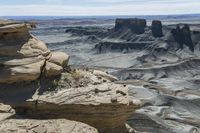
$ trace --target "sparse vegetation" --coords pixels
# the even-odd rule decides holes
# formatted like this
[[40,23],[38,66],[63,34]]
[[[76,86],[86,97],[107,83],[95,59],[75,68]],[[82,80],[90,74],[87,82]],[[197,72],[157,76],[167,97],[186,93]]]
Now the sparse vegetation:
[[71,74],[72,78],[73,78],[78,81],[85,76],[79,71],[77,70],[72,73]]

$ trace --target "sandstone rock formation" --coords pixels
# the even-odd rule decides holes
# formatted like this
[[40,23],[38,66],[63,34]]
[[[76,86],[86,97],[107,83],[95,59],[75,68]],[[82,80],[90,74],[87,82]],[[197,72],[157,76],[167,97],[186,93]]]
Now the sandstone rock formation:
[[62,119],[43,120],[24,119],[9,119],[2,122],[0,122],[1,123],[0,128],[0,132],[3,133],[98,133],[98,131],[94,128],[86,124],[85,124],[78,122]]
[[15,112],[11,107],[12,106],[2,104],[1,102],[0,105],[0,124],[1,122],[2,121],[8,119],[14,116]]
[[163,36],[162,25],[161,21],[157,20],[153,20],[155,21],[152,21],[151,29],[152,31],[152,35],[155,37],[162,37]]
[[187,47],[188,46],[191,51],[194,51],[194,48],[192,40],[191,33],[189,25],[186,24],[182,27],[184,28],[181,28],[177,25],[176,29],[172,29],[172,31],[171,31],[176,42],[180,45],[179,48],[182,49],[183,49],[183,47],[184,43]]
[[[125,123],[126,119],[134,112],[134,110],[140,106],[140,104],[135,102],[129,97],[128,92],[128,87],[123,85],[119,85],[112,82],[117,79],[112,76],[105,73],[99,71],[89,72],[80,70],[82,71],[77,71],[70,74],[68,73],[63,73],[59,79],[55,81],[51,81],[50,84],[46,81],[41,81],[41,88],[47,89],[42,92],[42,94],[36,93],[31,96],[24,101],[22,101],[19,103],[9,102],[19,115],[24,115],[28,118],[41,119],[66,119],[78,121],[83,122],[97,128],[99,132],[107,133],[108,132],[114,133],[119,132],[126,132]],[[52,82],[53,84],[54,91],[50,92],[48,90],[51,86]],[[14,95],[14,97],[19,97],[16,95],[22,95],[19,93]],[[5,98],[4,101],[9,101],[9,100]]]
[[144,19],[140,19],[134,18],[136,19],[116,19],[115,26],[115,31],[117,31],[121,29],[126,28],[131,29],[132,32],[137,34],[141,34],[144,33],[146,25],[146,20]]
[[[125,123],[127,118],[140,106],[139,102],[135,103],[128,95],[128,86],[116,84],[113,82],[118,80],[117,78],[104,72],[93,70],[85,70],[67,69],[69,58],[69,56],[61,52],[52,52],[47,48],[46,44],[39,40],[29,33],[29,29],[33,26],[26,24],[22,24],[8,23],[10,24],[0,26],[0,103],[8,104],[14,108],[18,117],[22,119],[16,119],[13,113],[7,110],[3,111],[0,110],[0,114],[2,121],[0,121],[0,132],[32,132],[36,133],[47,132],[80,132],[95,133],[97,130],[87,125],[88,124],[97,128],[101,133],[108,132],[112,133],[121,132],[126,132]],[[86,123],[85,124],[69,121],[70,120],[75,120]]]
[[60,75],[63,71],[63,68],[60,66],[53,63],[47,61],[45,67],[44,72],[46,77],[51,77],[56,75]]
[[0,19],[0,26],[4,26],[10,24],[14,24],[17,23],[10,20],[4,19]]
[[[42,74],[45,68],[46,75],[47,77],[51,76],[55,76],[61,74],[63,68],[61,67],[64,67],[68,64],[69,56],[64,53],[58,52],[55,53],[50,51],[47,47],[45,43],[39,40],[29,33],[29,29],[32,27],[28,24],[24,24],[6,23],[4,22],[3,26],[0,27],[0,74],[1,72],[0,79],[0,83],[11,83],[25,81],[33,81],[39,78]],[[48,61],[52,63],[46,63]],[[45,65],[47,64],[48,66]]]
[[33,133],[54,133],[52,132],[59,133],[64,133],[62,132],[71,133],[98,133],[98,131],[94,128],[90,126],[79,122],[62,119],[43,120],[25,119],[17,117],[16,119],[14,110],[8,105],[3,105],[5,104],[0,103],[0,132],[3,133],[26,133],[24,132]]
[[56,64],[60,66],[66,67],[68,64],[69,59],[69,55],[66,54],[62,52],[53,52],[49,60],[48,61],[52,63]]
[[[48,121],[51,119],[65,119],[79,121],[90,125],[98,129],[99,132],[106,133],[126,132],[125,124],[126,120],[134,111],[136,109],[140,107],[140,102],[136,102],[135,103],[136,99],[131,99],[128,93],[128,86],[116,84],[111,81],[117,81],[117,78],[104,72],[93,70],[95,71],[89,71],[77,70],[69,73],[65,72],[60,75],[62,76],[58,78],[46,79],[39,79],[41,80],[29,83],[1,84],[0,85],[0,100],[7,104],[10,104],[15,110],[18,116],[22,116],[28,119],[43,119],[46,121],[41,121],[41,123]],[[34,124],[35,120],[29,122]],[[6,123],[12,121],[12,120],[4,122]],[[18,129],[17,125],[13,125]],[[26,120],[22,121],[24,124]],[[66,126],[68,125],[66,122]]]

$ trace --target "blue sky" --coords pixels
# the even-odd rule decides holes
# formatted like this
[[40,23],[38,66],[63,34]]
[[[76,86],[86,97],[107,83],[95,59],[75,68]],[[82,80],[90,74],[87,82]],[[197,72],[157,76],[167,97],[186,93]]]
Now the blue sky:
[[200,13],[200,0],[0,0],[1,5],[0,6],[1,11],[0,12],[0,16],[18,16],[16,15],[25,16],[37,15],[54,16],[82,16],[105,15],[160,15],[177,14],[181,14]]

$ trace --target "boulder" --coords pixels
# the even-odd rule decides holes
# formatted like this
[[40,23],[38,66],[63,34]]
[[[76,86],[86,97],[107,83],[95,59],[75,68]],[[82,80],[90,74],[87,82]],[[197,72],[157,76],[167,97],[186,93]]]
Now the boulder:
[[139,34],[143,34],[145,31],[146,24],[146,20],[144,19],[131,18],[129,19],[116,19],[115,24],[115,31],[117,31],[121,29],[129,29],[134,33]]
[[161,21],[157,20],[153,20],[152,23],[151,27],[152,33],[153,36],[156,37],[162,37],[163,36],[162,25]]
[[45,43],[41,41],[34,37],[31,37],[28,41],[28,42],[23,45],[20,50],[19,53],[26,57],[38,56],[41,55],[45,57],[47,57],[50,53],[50,51],[47,47]]
[[46,77],[50,77],[59,75],[63,72],[63,68],[60,66],[53,63],[47,61],[45,67],[44,71],[46,72],[44,72]]
[[42,61],[31,64],[25,65],[16,66],[12,67],[7,67],[9,68],[5,67],[1,68],[0,73],[0,83],[11,83],[25,81],[33,81],[39,78],[41,74],[43,66],[44,66],[44,62],[45,62],[43,59]]
[[70,58],[70,56],[65,53],[61,52],[52,52],[52,54],[49,60],[48,61],[52,63],[56,64],[63,67],[67,66]]

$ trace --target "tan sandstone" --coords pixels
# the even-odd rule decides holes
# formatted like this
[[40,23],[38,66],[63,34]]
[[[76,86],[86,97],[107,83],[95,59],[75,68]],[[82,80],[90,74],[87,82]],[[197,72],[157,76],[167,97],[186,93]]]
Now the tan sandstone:
[[47,61],[45,67],[44,72],[45,70],[45,75],[46,77],[50,77],[59,75],[63,72],[63,68],[60,66],[53,63]]
[[40,77],[41,71],[44,65],[44,62],[46,61],[42,61],[35,63],[31,64],[18,66],[6,68],[1,69],[0,72],[1,72],[0,77],[0,83],[9,83],[24,81],[32,81],[38,79]]
[[[125,126],[124,126],[127,119],[140,105],[132,100],[128,93],[128,86],[119,85],[114,83],[106,78],[104,77],[109,77],[111,75],[97,76],[91,72],[83,71],[79,70],[72,74],[66,73],[62,73],[61,77],[57,80],[51,81],[49,85],[47,81],[44,81],[44,87],[41,88],[47,88],[51,89],[51,85],[55,91],[50,92],[44,91],[42,95],[35,94],[29,99],[28,99],[23,103],[19,105],[12,105],[16,110],[20,114],[24,114],[30,118],[34,118],[51,119],[58,119],[63,118],[71,120],[79,121],[90,125],[98,129],[100,132],[105,133],[109,132],[112,133],[121,132],[125,132],[126,130]],[[53,81],[53,86],[51,84]],[[75,87],[70,87],[72,85]]]
[[25,119],[21,118],[15,118],[15,112],[11,107],[11,106],[0,103],[0,133],[98,133],[98,131],[94,128],[86,124],[80,122],[72,121],[64,119],[60,119],[44,120]]
[[1,121],[0,128],[0,132],[3,133],[98,133],[98,131],[94,128],[86,124],[81,123],[79,122],[71,121],[63,119],[42,120],[24,119],[9,119],[2,122]]
[[64,67],[65,65],[66,67],[69,61],[70,56],[62,52],[52,52],[52,55],[48,61],[50,62]]
[[[29,81],[34,81],[38,79],[43,74],[48,77],[55,76],[61,74],[63,67],[66,67],[68,65],[69,57],[67,54],[60,52],[51,52],[48,48],[46,44],[35,37],[29,33],[30,28],[31,28],[30,24],[20,23],[14,23],[9,22],[7,23],[4,21],[0,22],[0,77],[0,83],[4,83],[8,84],[16,82]],[[46,61],[49,60],[49,62]]]

